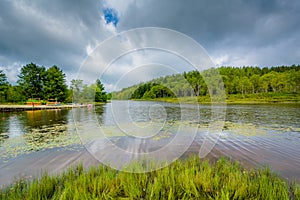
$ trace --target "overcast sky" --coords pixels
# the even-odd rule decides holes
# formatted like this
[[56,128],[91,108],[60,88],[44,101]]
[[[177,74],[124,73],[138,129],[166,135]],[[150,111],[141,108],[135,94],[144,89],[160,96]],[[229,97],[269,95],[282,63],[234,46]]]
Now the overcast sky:
[[[76,77],[80,67],[98,45],[107,39],[120,33],[134,28],[151,27],[162,27],[180,32],[190,37],[199,43],[206,51],[216,65],[245,66],[271,66],[300,64],[300,1],[296,0],[188,0],[128,0],[124,1],[116,0],[99,1],[95,0],[53,0],[49,1],[11,0],[0,0],[0,69],[5,72],[10,82],[14,84],[17,80],[20,68],[24,65],[31,62],[48,67],[56,65],[63,69],[68,81]],[[122,59],[110,67],[115,69],[110,71],[116,76],[101,77],[108,90],[119,89],[113,87],[117,77],[124,76],[131,71],[141,65],[143,70],[138,70],[133,73],[137,80],[131,77],[132,83],[147,79],[146,75],[157,76],[157,73],[150,73],[151,69],[158,72],[159,66],[169,68],[172,62],[160,64],[159,54],[166,59],[167,55],[149,51],[142,53],[133,53],[131,57]],[[135,61],[144,57],[154,57],[150,60]],[[146,70],[150,63],[158,63],[156,67],[150,67]],[[172,56],[168,57],[172,60],[176,60]],[[162,74],[165,75],[166,70],[162,70]],[[174,73],[174,69],[169,71]],[[177,69],[181,71],[185,69]]]

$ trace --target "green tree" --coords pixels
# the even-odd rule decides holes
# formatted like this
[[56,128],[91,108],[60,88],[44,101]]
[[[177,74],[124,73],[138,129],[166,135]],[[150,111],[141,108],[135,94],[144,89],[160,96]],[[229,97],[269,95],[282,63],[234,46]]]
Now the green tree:
[[9,84],[8,84],[6,75],[5,74],[1,69],[0,72],[0,101],[2,102],[6,101],[7,97],[7,92]]
[[64,102],[66,100],[67,94],[67,87],[65,77],[65,75],[60,68],[55,65],[48,69],[47,68],[44,85],[44,90],[45,98],[48,99],[55,99],[60,102]]
[[33,63],[31,63],[22,67],[21,72],[19,76],[19,80],[17,81],[19,85],[22,89],[26,98],[32,98],[30,97],[38,98],[42,98],[43,100],[44,94],[43,87],[46,73],[45,72],[45,67],[40,67]]
[[268,75],[270,74],[265,74],[259,78],[259,86],[261,91],[264,92],[268,92],[270,89],[270,83],[271,79],[270,81],[271,77]]
[[247,94],[252,92],[253,90],[253,86],[251,82],[248,77],[244,76],[242,77],[241,77],[237,85],[237,91],[242,94]]
[[259,80],[260,76],[257,74],[255,74],[251,76],[250,79],[251,82],[253,87],[252,93],[258,93],[259,91]]
[[196,95],[194,96],[199,96],[202,85],[204,81],[203,80],[202,76],[201,76],[199,71],[194,70],[194,71],[189,72],[184,74],[184,76],[191,86],[193,90],[192,94]]
[[[267,68],[251,67],[247,66],[243,67],[221,67],[217,69],[210,69],[202,71],[200,77],[200,73],[196,71],[187,72],[158,78],[145,83],[141,83],[121,90],[121,91],[113,93],[113,98],[116,97],[126,99],[130,98],[130,94],[132,94],[131,98],[137,99],[142,98],[152,98],[157,95],[150,89],[157,85],[163,85],[170,89],[175,93],[177,97],[199,95],[207,95],[207,94],[219,96],[225,88],[227,94],[246,94],[266,92],[278,92],[299,93],[300,87],[300,65],[293,65],[291,66],[283,66]],[[223,82],[218,76],[221,75]]]
[[74,80],[71,80],[70,88],[72,91],[72,98],[74,103],[78,103],[82,102],[83,98],[83,80],[76,79],[72,79]]
[[67,88],[66,93],[66,98],[65,102],[70,103],[74,102],[73,101],[73,90],[69,88]]
[[272,87],[274,92],[283,92],[283,88],[285,87],[286,82],[286,78],[287,78],[284,73],[272,72],[270,73],[275,73],[275,76],[272,78],[271,83],[271,87]]
[[212,99],[212,95],[218,96],[224,92],[221,91],[224,91],[225,87],[223,81],[220,77],[219,70],[214,68],[211,68],[202,72],[202,75]]
[[[173,90],[171,90],[165,86],[161,85],[156,85],[152,87],[150,91],[149,95],[151,95],[151,93],[155,95],[155,98],[172,97],[175,97],[175,94],[171,91]],[[146,92],[145,94],[147,94]]]
[[90,85],[84,84],[82,90],[82,99],[81,101],[85,103],[90,103],[94,102],[95,96],[96,84],[92,84]]
[[153,83],[149,82],[150,83],[145,83],[140,85],[137,89],[135,89],[131,96],[131,99],[141,99],[146,92],[150,91],[153,86],[157,85],[157,83]]
[[27,99],[22,92],[23,91],[22,88],[18,85],[13,86],[9,85],[8,87],[7,94],[7,102],[16,103],[25,102]]
[[105,91],[104,85],[101,83],[100,79],[97,79],[96,81],[95,96],[95,102],[106,102],[107,100],[107,95]]
[[284,89],[285,89],[286,92],[291,92],[295,93],[300,92],[300,70],[296,71],[297,70],[294,69],[290,70],[286,72],[285,73],[286,81],[285,79],[286,84]]
[[153,92],[152,90],[145,92],[142,98],[145,99],[152,99],[156,98],[156,96]]

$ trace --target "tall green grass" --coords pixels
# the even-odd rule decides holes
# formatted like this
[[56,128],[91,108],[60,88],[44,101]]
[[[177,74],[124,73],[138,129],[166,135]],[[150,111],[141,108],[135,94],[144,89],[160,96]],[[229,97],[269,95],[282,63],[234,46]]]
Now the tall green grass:
[[[70,169],[60,175],[52,176],[45,174],[39,179],[28,182],[24,180],[20,180],[12,185],[0,191],[0,199],[265,199],[300,199],[300,189],[299,185],[293,184],[289,184],[274,174],[267,168],[256,170],[245,170],[238,164],[223,158],[212,164],[206,161],[201,161],[196,157],[192,157],[186,160],[178,160],[167,167],[148,173],[129,173],[118,171],[102,165],[97,167],[92,167],[88,170],[84,170],[82,164]],[[138,168],[143,167],[139,164],[135,162],[133,168]]]

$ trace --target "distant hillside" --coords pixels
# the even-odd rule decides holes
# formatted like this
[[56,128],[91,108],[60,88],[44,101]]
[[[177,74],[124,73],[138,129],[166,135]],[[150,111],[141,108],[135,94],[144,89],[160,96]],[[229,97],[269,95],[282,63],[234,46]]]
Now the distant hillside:
[[[277,94],[277,93],[300,94],[300,65],[293,65],[291,66],[283,66],[267,68],[251,67],[222,67],[215,69],[211,69],[202,71],[201,74],[197,71],[193,71],[162,77],[143,83],[138,84],[121,90],[121,91],[112,93],[112,99],[151,99],[169,97],[209,96],[209,91],[224,89],[227,95],[239,95],[272,93]],[[217,69],[222,78],[223,85],[217,77],[216,71]],[[209,87],[207,87],[207,82],[210,82]]]

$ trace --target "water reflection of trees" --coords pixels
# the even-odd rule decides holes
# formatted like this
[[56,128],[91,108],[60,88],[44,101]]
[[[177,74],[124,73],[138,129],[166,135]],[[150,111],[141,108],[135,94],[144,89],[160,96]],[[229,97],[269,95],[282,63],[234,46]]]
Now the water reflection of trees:
[[103,124],[104,120],[104,114],[106,109],[105,105],[107,104],[101,104],[96,106],[95,107],[95,112],[99,123],[102,124]]
[[65,109],[55,109],[51,110],[40,110],[28,111],[24,112],[26,113],[27,120],[26,125],[27,126],[31,128],[39,128],[43,126],[47,126],[55,124],[66,124],[68,120],[68,116],[69,110]]
[[5,139],[9,138],[8,132],[8,128],[9,118],[7,114],[5,113],[1,113],[0,116],[0,145],[4,140],[5,142]]
[[69,116],[69,110],[54,109],[56,110],[44,110],[26,111],[26,127],[29,129],[24,133],[24,137],[27,143],[33,147],[43,145],[46,143],[59,142],[59,137],[65,136],[67,133],[67,125]]
[[73,115],[74,119],[76,122],[80,122],[84,123],[86,122],[93,121],[93,118],[96,116],[93,114],[96,114],[97,119],[100,124],[103,124],[104,120],[104,114],[106,111],[106,104],[98,104],[92,107],[86,108],[76,108],[71,111],[73,111]]

